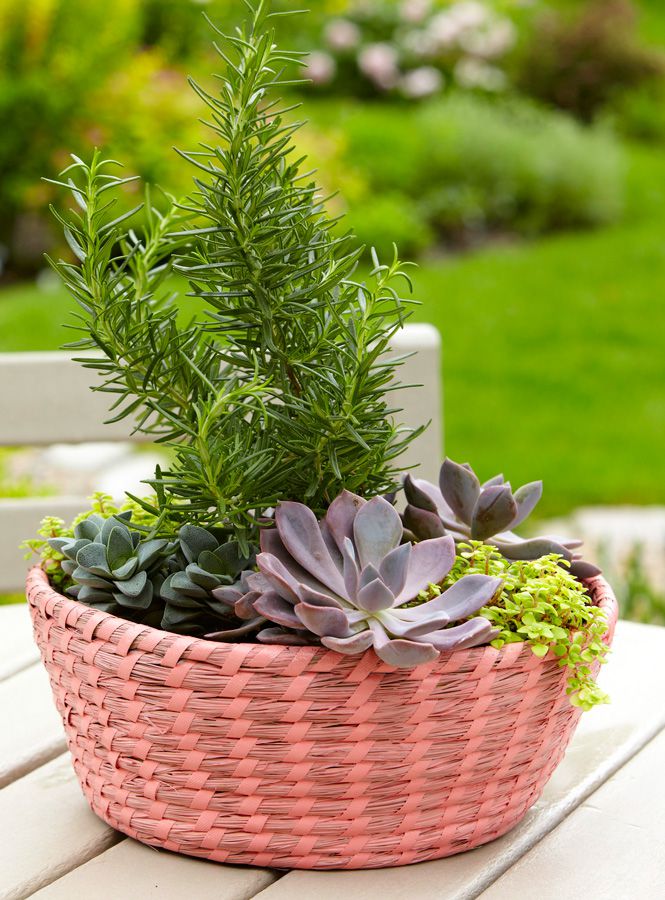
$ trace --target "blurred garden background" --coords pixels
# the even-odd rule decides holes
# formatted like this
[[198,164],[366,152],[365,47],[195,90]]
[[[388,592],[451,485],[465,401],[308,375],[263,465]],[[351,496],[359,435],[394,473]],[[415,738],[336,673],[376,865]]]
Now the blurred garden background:
[[[313,0],[311,15],[283,20],[284,43],[309,52],[305,71],[312,84],[293,87],[293,102],[303,101],[308,125],[297,137],[337,212],[344,213],[362,242],[386,257],[397,242],[401,256],[418,262],[413,274],[417,319],[439,327],[444,344],[445,448],[454,459],[469,459],[480,474],[491,477],[498,459],[514,484],[544,478],[542,514],[557,520],[589,507],[632,508],[607,535],[610,556],[613,541],[630,547],[621,579],[636,615],[665,623],[665,512],[665,378],[665,3],[655,0]],[[224,28],[241,14],[239,0],[48,0],[0,2],[0,351],[53,350],[68,338],[62,328],[74,307],[46,266],[43,254],[70,255],[47,209],[59,191],[41,177],[56,177],[73,152],[85,157],[96,145],[125,164],[127,171],[182,197],[190,190],[190,169],[170,147],[189,149],[205,136],[201,103],[186,83],[187,74],[214,90],[211,73],[222,63],[212,49],[204,11]],[[0,495],[50,490],[40,472],[17,470],[12,452],[0,456]],[[602,544],[604,512],[577,513]],[[650,507],[647,537],[634,507]],[[655,530],[659,552],[643,556]],[[127,209],[138,201],[128,189]]]

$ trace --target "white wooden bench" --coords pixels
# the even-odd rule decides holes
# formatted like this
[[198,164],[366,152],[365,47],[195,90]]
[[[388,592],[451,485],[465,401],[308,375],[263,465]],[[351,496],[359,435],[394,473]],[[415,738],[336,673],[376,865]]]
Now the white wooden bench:
[[[0,446],[42,446],[51,444],[133,440],[127,421],[105,426],[109,404],[108,395],[92,392],[89,387],[95,373],[73,362],[66,353],[0,353]],[[414,427],[431,420],[431,426],[411,446],[404,457],[406,466],[418,464],[425,477],[435,478],[442,457],[441,442],[442,429],[441,414],[440,337],[435,328],[425,324],[408,325],[395,339],[393,346],[397,354],[412,354],[399,371],[402,384],[422,384],[423,388],[396,392],[391,396],[391,405],[404,408],[401,417],[404,424]],[[22,591],[26,564],[17,546],[23,538],[34,535],[41,519],[47,515],[58,516],[68,521],[88,505],[85,497],[62,496],[21,499],[0,499],[0,594]]]

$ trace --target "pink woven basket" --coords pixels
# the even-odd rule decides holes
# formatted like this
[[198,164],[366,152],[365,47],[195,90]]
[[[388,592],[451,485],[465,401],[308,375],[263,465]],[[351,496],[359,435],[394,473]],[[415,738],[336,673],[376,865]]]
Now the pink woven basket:
[[[54,592],[39,567],[28,575],[27,589],[35,635],[63,721],[76,773],[92,809],[112,827],[147,844],[212,860],[269,867],[322,869],[394,866],[447,856],[486,843],[510,830],[534,803],[563,754],[580,715],[565,695],[566,673],[551,659],[540,660],[523,644],[458,651],[409,672],[389,668],[370,651],[359,657],[342,656],[322,648],[225,644],[180,637],[101,613]],[[606,610],[610,642],[617,617],[616,601],[608,584],[599,577],[589,584],[595,601]]]

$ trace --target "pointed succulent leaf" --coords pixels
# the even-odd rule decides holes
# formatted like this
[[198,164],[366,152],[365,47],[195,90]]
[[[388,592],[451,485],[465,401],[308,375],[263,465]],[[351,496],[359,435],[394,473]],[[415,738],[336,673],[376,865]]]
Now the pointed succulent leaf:
[[498,485],[504,484],[505,480],[503,474],[499,474],[487,480],[487,481],[482,484],[482,488],[485,488]]
[[471,537],[475,540],[484,540],[505,530],[514,519],[517,513],[517,506],[508,485],[497,485],[484,489],[479,497],[473,513],[471,525]]
[[355,549],[351,538],[345,537],[342,546],[343,568],[343,575],[346,593],[345,596],[347,599],[356,597],[359,586],[359,581],[360,573],[355,553]]
[[258,616],[250,621],[221,630],[204,634],[204,638],[207,640],[230,643],[247,640],[251,640],[255,633],[265,621],[264,617]]
[[230,607],[234,607],[237,602],[242,598],[243,592],[235,585],[223,585],[212,589],[211,594],[214,599],[226,604]]
[[451,621],[467,618],[473,615],[482,607],[488,604],[502,587],[503,583],[501,578],[478,574],[470,574],[464,576],[445,590],[441,595],[429,601],[420,608],[428,611],[442,610],[447,613]]
[[290,646],[306,646],[312,643],[311,637],[309,638],[303,633],[283,631],[281,628],[273,628],[267,627],[258,632],[257,639],[260,643]]
[[360,497],[344,489],[333,501],[325,514],[325,521],[338,548],[341,553],[345,538],[353,537],[353,524],[358,511],[365,505],[366,501]]
[[303,630],[305,627],[295,613],[293,605],[284,600],[276,592],[269,592],[257,598],[253,604],[255,610],[271,622],[284,627],[299,630]]
[[583,560],[575,557],[570,564],[569,572],[579,580],[586,580],[597,576],[601,574],[601,569],[592,563]]
[[327,636],[321,637],[321,644],[328,649],[347,655],[353,655],[365,652],[373,645],[373,635],[369,630],[365,629],[348,637],[342,638],[338,638]]
[[[394,638],[404,638],[411,639],[423,634],[426,634],[443,627],[448,624],[450,620],[447,614],[443,611],[431,613],[425,612],[423,607],[417,607],[412,610],[405,611],[401,610],[389,610],[380,617],[381,623],[388,634]],[[403,615],[404,613],[413,611],[421,614],[410,616]]]
[[312,605],[338,609],[346,609],[338,599],[326,593],[318,592],[302,584],[299,588],[302,602],[306,602]]
[[376,579],[371,582],[359,590],[356,599],[356,604],[359,609],[373,613],[389,609],[393,606],[394,600],[394,596],[392,592],[380,579]]
[[403,531],[402,525],[399,515],[391,505],[381,497],[376,496],[365,504],[357,513],[353,527],[354,542],[357,549],[359,564],[364,567],[370,564],[378,566],[383,558],[400,544]]
[[386,555],[379,565],[379,573],[382,580],[387,586],[395,597],[399,596],[405,586],[408,573],[412,549],[411,543],[405,543],[396,548]]
[[301,600],[299,583],[293,576],[288,569],[278,558],[267,552],[261,552],[256,559],[261,573],[269,583],[280,595],[294,604]]
[[256,615],[255,602],[264,594],[254,591],[249,591],[241,596],[236,602],[233,607],[235,615],[244,620],[250,620]]
[[455,545],[452,536],[446,536],[424,541],[412,546],[407,577],[404,587],[396,599],[396,606],[413,599],[430,584],[439,584],[451,569],[455,559]]
[[380,574],[377,568],[373,565],[369,564],[362,569],[358,582],[358,588],[359,590],[371,582],[377,579],[380,579]]
[[287,501],[280,504],[276,512],[276,522],[281,540],[291,556],[308,572],[324,585],[329,587],[337,594],[344,594],[344,584],[341,572],[335,565],[324,542],[314,513],[303,504],[291,501]]
[[86,539],[58,538],[48,539],[49,546],[56,551],[60,552],[70,560],[76,560],[77,553],[90,542]]
[[343,611],[332,607],[318,606],[305,602],[301,602],[294,608],[296,614],[304,626],[310,631],[319,636],[344,637],[348,636],[349,632],[347,617]]
[[319,522],[319,529],[324,543],[336,568],[341,571],[343,564],[342,555],[332,534],[329,527],[324,519]]
[[446,458],[441,468],[440,475],[440,489],[444,499],[458,518],[467,525],[471,525],[474,510],[480,495],[480,484],[478,478],[468,465],[461,465],[454,462],[450,459]]
[[507,527],[515,528],[521,524],[531,513],[541,498],[542,497],[543,487],[542,481],[534,481],[519,488],[515,491],[513,496],[517,507],[517,513],[514,519]]
[[572,559],[572,554],[567,548],[550,538],[531,538],[533,539],[504,541],[496,539],[490,541],[501,553],[505,558],[513,560],[529,560],[536,559],[549,554],[558,554],[568,560]]
[[438,651],[431,645],[403,639],[391,639],[384,633],[379,637],[375,631],[374,636],[374,649],[378,657],[388,665],[397,668],[414,668],[420,665],[432,662],[438,657]]
[[433,513],[438,513],[440,504],[435,499],[434,493],[437,489],[432,485],[425,481],[414,479],[410,474],[406,474],[404,481],[404,492],[408,503],[419,509]]
[[450,652],[457,649],[464,649],[485,644],[492,640],[497,631],[488,620],[482,617],[477,617],[457,626],[440,630],[420,637],[419,639],[434,647],[438,652]]
[[442,536],[446,534],[446,530],[442,521],[438,513],[418,508],[408,503],[402,516],[402,518],[405,527],[420,540],[426,540]]

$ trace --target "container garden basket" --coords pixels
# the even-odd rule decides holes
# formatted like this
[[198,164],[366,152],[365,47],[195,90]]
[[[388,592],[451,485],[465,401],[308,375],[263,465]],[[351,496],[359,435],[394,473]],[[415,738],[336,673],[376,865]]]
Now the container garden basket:
[[[353,658],[323,648],[221,643],[181,637],[99,612],[53,591],[41,569],[35,567],[28,576],[27,591],[36,638],[64,726],[76,774],[92,810],[112,827],[148,845],[220,862],[282,868],[347,869],[395,866],[443,857],[492,841],[516,825],[539,796],[568,745],[580,715],[566,694],[566,673],[551,655],[539,660],[525,644],[459,650],[410,671],[389,668],[370,651]],[[607,642],[612,639],[618,608],[609,585],[599,577],[588,582],[592,598],[608,615]]]

